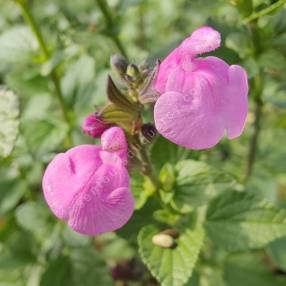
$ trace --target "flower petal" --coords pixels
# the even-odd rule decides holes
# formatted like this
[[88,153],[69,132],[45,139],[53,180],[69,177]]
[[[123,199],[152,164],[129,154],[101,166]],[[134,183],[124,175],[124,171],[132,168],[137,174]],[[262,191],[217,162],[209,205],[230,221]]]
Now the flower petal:
[[178,49],[178,48],[173,51],[164,59],[160,65],[157,77],[155,80],[155,84],[154,86],[156,91],[160,93],[163,93],[165,90],[166,84],[170,73],[177,65],[180,61],[180,53]]
[[128,146],[127,142],[126,137],[122,128],[118,127],[111,127],[102,134],[101,139],[102,149],[109,152],[118,154],[123,160],[126,160],[127,156],[127,152]]
[[217,144],[224,134],[224,128],[223,123],[217,111],[218,107],[215,100],[212,95],[212,91],[206,79],[199,75],[193,74],[187,76],[187,80],[184,80],[189,83],[184,85],[186,89],[188,86],[193,87],[186,93],[173,92],[173,91],[164,93],[156,102],[154,111],[155,123],[158,132],[171,141],[175,143],[191,149],[204,149],[209,148]]
[[65,153],[58,154],[49,164],[45,172],[43,179],[43,190],[46,201],[53,212],[59,219],[67,219],[69,215],[70,204],[74,196],[78,193],[101,163],[101,160],[99,156],[100,148],[93,145],[82,145],[71,149]]
[[80,233],[88,235],[96,235],[105,232],[113,231],[123,226],[128,221],[132,214],[134,209],[134,200],[132,194],[129,189],[129,180],[127,170],[124,168],[119,168],[104,165],[98,170],[84,190],[84,192],[80,192],[73,200],[68,223],[71,228]]
[[241,135],[245,125],[248,109],[248,84],[247,75],[244,69],[237,65],[232,65],[229,69],[229,84],[227,87],[225,98],[225,109],[223,114],[228,138],[231,139],[235,138]]
[[183,52],[191,54],[195,56],[196,55],[209,52],[214,50],[218,48],[220,46],[221,42],[221,38],[220,33],[212,28],[207,26],[204,26],[197,29],[193,32],[189,38],[185,39],[179,48]]

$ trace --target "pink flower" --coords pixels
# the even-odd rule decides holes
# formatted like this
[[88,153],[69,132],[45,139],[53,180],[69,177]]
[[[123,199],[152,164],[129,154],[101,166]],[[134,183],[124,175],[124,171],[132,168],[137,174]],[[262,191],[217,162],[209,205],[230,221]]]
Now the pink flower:
[[82,127],[83,132],[92,137],[96,138],[100,137],[103,132],[110,127],[109,126],[109,125],[104,122],[103,121],[97,113],[93,113],[89,115],[84,119],[84,121]]
[[246,119],[248,107],[248,86],[247,75],[244,69],[237,65],[229,65],[221,59],[211,56],[203,58],[197,57],[198,54],[209,52],[219,47],[221,41],[220,34],[210,27],[201,27],[193,32],[190,37],[186,39],[164,59],[160,66],[159,71],[153,87],[161,94],[155,105],[154,112],[155,124],[158,132],[171,141],[179,145],[192,149],[203,149],[212,147],[218,143],[226,132],[227,138],[232,139],[238,137],[243,131]]
[[[92,145],[81,145],[73,148],[64,153],[59,154],[51,161],[46,170],[43,179],[43,188],[44,196],[52,212],[60,219],[67,221],[69,226],[74,230],[80,233],[88,235],[95,235],[106,232],[113,231],[123,226],[128,221],[132,214],[134,209],[134,200],[130,190],[129,177],[126,166],[127,146],[126,139],[122,129],[118,127],[112,127],[102,134],[103,147]],[[116,149],[109,148],[116,140]]]

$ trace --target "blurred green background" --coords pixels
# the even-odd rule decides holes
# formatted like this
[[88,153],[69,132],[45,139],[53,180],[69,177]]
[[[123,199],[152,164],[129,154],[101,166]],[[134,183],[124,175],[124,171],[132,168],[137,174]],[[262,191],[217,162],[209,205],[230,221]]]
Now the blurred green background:
[[[238,63],[247,69],[251,88],[249,117],[244,134],[239,139],[232,141],[224,140],[213,149],[205,152],[190,153],[192,157],[204,160],[233,174],[240,183],[245,182],[249,192],[258,193],[273,202],[286,207],[286,111],[286,14],[285,1],[257,0],[250,1],[204,0],[114,0],[106,1],[86,0],[28,0],[28,5],[36,26],[42,32],[44,44],[39,43],[22,16],[29,20],[29,15],[21,10],[21,5],[11,0],[0,0],[0,85],[14,92],[17,97],[13,103],[8,103],[0,95],[0,137],[6,137],[0,145],[0,235],[0,286],[74,285],[78,286],[97,285],[157,285],[137,259],[136,243],[123,239],[124,235],[108,234],[95,238],[84,237],[73,232],[54,218],[43,200],[41,189],[41,178],[46,165],[56,153],[72,146],[93,141],[82,134],[80,126],[84,117],[106,101],[105,86],[106,76],[110,72],[109,57],[115,53],[123,53],[134,63],[149,62],[152,66],[157,58],[162,58],[195,28],[205,24],[210,25],[221,32],[223,41],[222,47],[213,53],[231,64]],[[283,276],[286,270],[286,238],[282,238],[257,255],[246,254],[233,258],[225,265],[207,266],[201,273],[199,282],[192,281],[187,285],[218,286],[224,285],[267,286],[286,285],[273,279],[273,273]],[[11,116],[11,126],[5,126],[1,119],[9,107],[15,112]],[[280,5],[264,15],[254,14],[276,4]],[[110,274],[112,269],[113,276],[127,277],[125,282],[113,281]],[[142,216],[141,225],[147,224],[149,216]],[[6,145],[14,141],[15,145],[12,152]],[[132,234],[137,235],[137,227]],[[59,92],[63,101],[59,101]]]

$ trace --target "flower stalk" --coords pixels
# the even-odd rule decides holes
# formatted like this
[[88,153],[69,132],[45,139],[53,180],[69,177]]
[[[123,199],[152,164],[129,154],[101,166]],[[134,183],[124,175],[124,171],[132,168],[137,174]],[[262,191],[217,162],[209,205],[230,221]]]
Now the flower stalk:
[[113,19],[112,14],[108,5],[106,2],[106,0],[96,0],[97,4],[103,15],[106,21],[106,23],[108,31],[112,31],[109,35],[123,56],[128,59],[127,53],[118,35],[115,31],[117,25],[114,23]]
[[[47,44],[39,27],[34,17],[26,0],[16,0],[20,7],[24,18],[26,22],[35,36],[42,52],[44,56],[45,61],[50,60],[51,54],[48,48]],[[57,98],[63,117],[69,128],[66,140],[66,145],[71,147],[72,143],[71,132],[72,127],[68,109],[67,109],[62,92],[61,88],[59,75],[54,68],[51,72],[50,76],[54,86],[55,94]]]

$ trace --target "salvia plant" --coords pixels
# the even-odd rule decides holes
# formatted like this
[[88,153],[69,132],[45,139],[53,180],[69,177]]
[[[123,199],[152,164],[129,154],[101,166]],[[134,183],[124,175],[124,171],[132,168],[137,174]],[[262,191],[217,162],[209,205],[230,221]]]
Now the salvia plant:
[[[257,4],[253,1],[225,1],[224,5],[239,18],[240,24],[233,28],[229,22],[225,25],[210,21],[186,30],[184,37],[161,55],[154,55],[152,61],[143,61],[141,56],[130,61],[115,26],[118,21],[105,0],[97,0],[97,6],[106,20],[104,34],[112,41],[120,53],[109,52],[110,64],[102,82],[93,85],[95,65],[93,58],[84,54],[75,64],[65,67],[65,62],[83,51],[72,46],[73,35],[59,35],[59,42],[65,42],[65,52],[52,51],[32,11],[30,1],[16,0],[8,4],[17,7],[30,29],[25,26],[14,27],[0,36],[0,76],[5,84],[0,88],[0,154],[4,161],[0,168],[1,182],[0,223],[0,285],[77,285],[103,285],[224,286],[286,286],[286,250],[285,170],[275,172],[281,175],[280,202],[276,202],[276,194],[262,191],[271,186],[261,181],[254,182],[253,167],[256,160],[259,138],[276,141],[260,133],[268,91],[275,92],[285,75],[285,66],[280,69],[279,62],[286,63],[285,51],[279,52],[279,42],[286,34],[284,1],[270,1],[273,5]],[[81,19],[72,16],[81,7],[92,7],[76,1],[74,10],[60,3],[64,16],[58,24],[63,30],[72,31],[73,20],[78,26]],[[148,4],[140,1],[132,5],[139,8],[140,28],[139,46],[145,42],[144,17]],[[262,20],[280,10],[281,16],[270,24],[280,27],[280,36]],[[239,157],[243,156],[244,145],[248,146],[245,174],[241,176]],[[92,90],[100,86],[101,100],[94,105]],[[269,45],[278,62],[268,64],[275,58],[267,53]],[[32,102],[25,98],[34,93],[38,94]],[[23,65],[23,70],[12,69],[15,64]],[[163,1],[158,1],[158,7],[169,5]],[[119,0],[118,9],[125,10],[124,5]],[[97,26],[89,25],[88,30],[97,30]],[[42,108],[47,119],[40,119]],[[48,13],[53,13],[54,6],[49,6]],[[243,134],[252,129],[249,138]],[[60,113],[53,117],[54,108]],[[285,118],[279,124],[285,127]],[[270,142],[280,145],[284,142]]]

